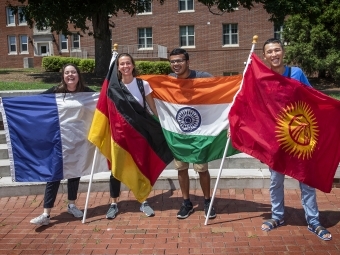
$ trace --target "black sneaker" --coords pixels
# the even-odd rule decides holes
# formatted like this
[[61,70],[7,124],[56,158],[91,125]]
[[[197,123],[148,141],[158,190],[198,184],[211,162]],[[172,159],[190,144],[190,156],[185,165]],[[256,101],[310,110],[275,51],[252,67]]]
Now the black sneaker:
[[194,210],[192,203],[191,203],[187,205],[186,205],[183,203],[181,207],[181,208],[177,214],[177,218],[182,219],[184,219],[188,217]]
[[[206,217],[207,219],[208,209],[209,211],[210,202],[209,203],[205,203],[204,206],[205,219]],[[216,213],[214,209],[214,207],[212,207],[210,212],[209,219],[212,219],[216,217]]]

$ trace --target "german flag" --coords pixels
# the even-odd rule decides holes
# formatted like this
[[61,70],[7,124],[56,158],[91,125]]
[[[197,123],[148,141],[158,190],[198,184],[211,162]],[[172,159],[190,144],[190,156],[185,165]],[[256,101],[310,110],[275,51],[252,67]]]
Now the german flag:
[[117,68],[115,62],[111,67],[103,84],[89,133],[88,140],[98,147],[101,152],[107,159],[114,177],[121,181],[132,191],[139,202],[145,201],[151,191],[153,186],[160,174],[173,159],[173,156],[165,140],[160,123],[139,104],[125,86],[117,79]]

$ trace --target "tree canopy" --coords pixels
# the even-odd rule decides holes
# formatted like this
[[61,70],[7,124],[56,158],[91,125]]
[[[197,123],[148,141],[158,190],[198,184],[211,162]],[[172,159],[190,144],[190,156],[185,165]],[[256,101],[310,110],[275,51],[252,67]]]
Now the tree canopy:
[[331,0],[329,1],[324,1],[323,5],[308,8],[305,13],[298,14],[290,16],[284,24],[284,29],[283,38],[287,45],[286,48],[286,61],[291,64],[299,65],[308,75],[316,74],[320,77],[330,77],[340,81],[340,44],[339,40],[340,32],[340,0]]
[[[145,4],[149,0],[57,0],[16,0],[26,6],[22,9],[29,26],[36,25],[38,29],[49,27],[53,31],[66,35],[70,34],[69,27],[69,23],[74,24],[74,28],[78,28],[82,31],[94,36],[95,42],[95,73],[100,76],[105,75],[110,61],[111,54],[110,35],[109,28],[114,25],[110,20],[109,16],[117,16],[117,13],[121,11],[132,15],[145,10]],[[242,7],[250,9],[257,3],[262,3],[265,10],[272,15],[270,19],[276,23],[282,23],[287,15],[302,13],[307,9],[311,9],[316,6],[317,8],[323,0],[302,0],[300,1],[292,0],[199,0],[197,1],[207,6],[209,11],[216,14],[221,14],[234,11],[234,7]],[[89,31],[87,20],[92,21],[93,31]],[[17,12],[15,4],[11,7]],[[156,0],[162,4],[165,0]]]

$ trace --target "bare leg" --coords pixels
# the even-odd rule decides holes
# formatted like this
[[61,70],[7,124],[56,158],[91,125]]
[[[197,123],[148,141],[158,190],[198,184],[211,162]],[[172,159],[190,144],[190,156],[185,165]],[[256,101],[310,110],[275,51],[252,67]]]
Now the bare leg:
[[186,170],[179,170],[178,173],[178,177],[179,183],[181,190],[183,198],[184,199],[189,199],[189,193],[190,185],[189,180],[188,169],[184,169]]
[[203,193],[205,199],[210,199],[210,191],[211,193],[210,184],[210,175],[209,171],[204,171],[206,172],[198,172],[200,177],[200,183]]

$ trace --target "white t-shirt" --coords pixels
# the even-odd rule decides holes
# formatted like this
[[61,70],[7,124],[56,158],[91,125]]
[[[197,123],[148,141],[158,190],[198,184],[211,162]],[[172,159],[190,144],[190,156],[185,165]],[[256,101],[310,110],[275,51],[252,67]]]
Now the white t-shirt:
[[[128,89],[130,92],[139,103],[140,105],[144,107],[144,103],[141,92],[140,91],[138,87],[136,78],[134,78],[132,82],[128,84],[125,84],[125,85]],[[145,96],[149,95],[153,90],[151,88],[148,82],[143,80],[142,79],[145,93]]]

